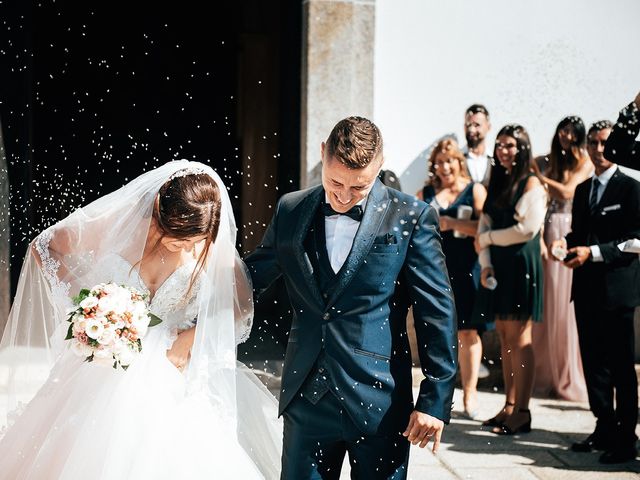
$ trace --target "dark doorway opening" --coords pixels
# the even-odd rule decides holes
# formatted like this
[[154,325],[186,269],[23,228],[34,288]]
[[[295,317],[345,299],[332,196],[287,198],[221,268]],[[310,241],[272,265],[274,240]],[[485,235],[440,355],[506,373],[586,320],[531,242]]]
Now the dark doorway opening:
[[239,229],[240,248],[246,252],[258,243],[278,196],[299,186],[300,76],[302,4],[294,0],[241,0],[211,4],[169,3],[156,2],[145,8],[135,2],[55,2],[43,1],[1,2],[0,7],[0,86],[0,111],[10,184],[10,207],[11,223],[11,280],[13,298],[22,260],[29,242],[42,230],[88,202],[115,189],[145,171],[170,160],[184,158],[210,164],[218,171],[230,190]]

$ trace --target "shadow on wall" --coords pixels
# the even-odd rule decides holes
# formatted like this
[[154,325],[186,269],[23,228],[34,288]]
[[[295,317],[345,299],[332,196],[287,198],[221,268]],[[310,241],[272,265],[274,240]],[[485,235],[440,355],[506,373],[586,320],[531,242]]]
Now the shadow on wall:
[[410,164],[399,176],[400,184],[402,185],[402,189],[405,193],[414,194],[423,187],[427,178],[427,163],[432,151],[439,142],[445,139],[450,138],[458,142],[458,139],[455,133],[447,133],[436,139],[415,158]]

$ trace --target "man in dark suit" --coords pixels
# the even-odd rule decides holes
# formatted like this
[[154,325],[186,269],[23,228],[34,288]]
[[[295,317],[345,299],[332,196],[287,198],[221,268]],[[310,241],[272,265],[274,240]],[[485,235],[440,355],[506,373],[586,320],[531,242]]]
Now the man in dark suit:
[[640,91],[633,101],[621,110],[618,120],[614,126],[605,146],[605,156],[613,162],[617,164],[638,170],[640,170],[640,142],[636,140],[640,131]]
[[[438,447],[444,424],[449,422],[456,367],[456,332],[455,309],[441,246],[436,212],[425,203],[382,184],[377,177],[383,162],[381,133],[371,121],[360,117],[350,117],[339,122],[322,145],[322,185],[282,196],[261,245],[246,259],[257,296],[277,278],[283,275],[294,313],[284,365],[280,399],[280,413],[284,415],[283,479],[338,478],[346,451],[356,479],[405,479],[407,470],[410,442],[423,447],[432,439],[434,452]],[[408,306],[412,305],[424,378],[414,407],[412,395],[411,353],[405,324]]]
[[[634,459],[637,453],[635,429],[638,417],[637,410],[638,404],[637,379],[634,367],[634,307],[640,304],[640,264],[637,254],[623,253],[618,245],[628,239],[640,237],[640,183],[620,172],[616,164],[609,161],[603,154],[605,142],[611,131],[612,124],[606,120],[594,124],[588,131],[587,149],[595,168],[595,176],[577,186],[573,202],[572,217],[572,231],[566,236],[567,256],[565,260],[567,266],[573,269],[572,297],[574,302],[579,339],[590,407],[597,420],[595,431],[585,440],[571,445],[574,451],[587,452],[593,449],[604,450],[600,458],[601,463],[620,463]],[[554,247],[561,246],[566,240],[555,241]]]

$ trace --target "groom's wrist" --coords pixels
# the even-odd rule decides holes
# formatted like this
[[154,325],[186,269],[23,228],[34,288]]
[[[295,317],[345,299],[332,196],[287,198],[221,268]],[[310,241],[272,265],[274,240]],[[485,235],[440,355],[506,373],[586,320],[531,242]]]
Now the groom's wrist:
[[451,405],[448,406],[448,410],[443,409],[445,408],[440,408],[434,405],[433,401],[426,398],[425,399],[426,395],[419,395],[416,401],[415,405],[414,410],[424,413],[438,419],[442,421],[446,424],[448,424],[450,419]]

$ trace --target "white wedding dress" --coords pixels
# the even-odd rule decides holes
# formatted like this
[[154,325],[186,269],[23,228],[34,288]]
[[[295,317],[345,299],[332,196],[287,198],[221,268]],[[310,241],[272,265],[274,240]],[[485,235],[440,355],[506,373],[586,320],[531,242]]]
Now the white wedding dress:
[[[164,321],[151,329],[143,340],[143,350],[126,372],[97,364],[85,362],[66,346],[51,371],[49,378],[0,440],[0,479],[114,479],[257,479],[278,477],[282,427],[277,418],[276,401],[252,372],[238,363],[236,381],[242,394],[237,397],[237,425],[222,405],[197,392],[187,390],[186,373],[182,373],[167,359],[166,351],[172,344],[178,330],[192,326],[198,313],[196,298],[201,282],[196,282],[188,300],[184,298],[195,262],[179,266],[156,292],[149,309]],[[137,271],[121,256],[114,254],[105,257],[85,279],[88,287],[109,280],[147,290]]]

